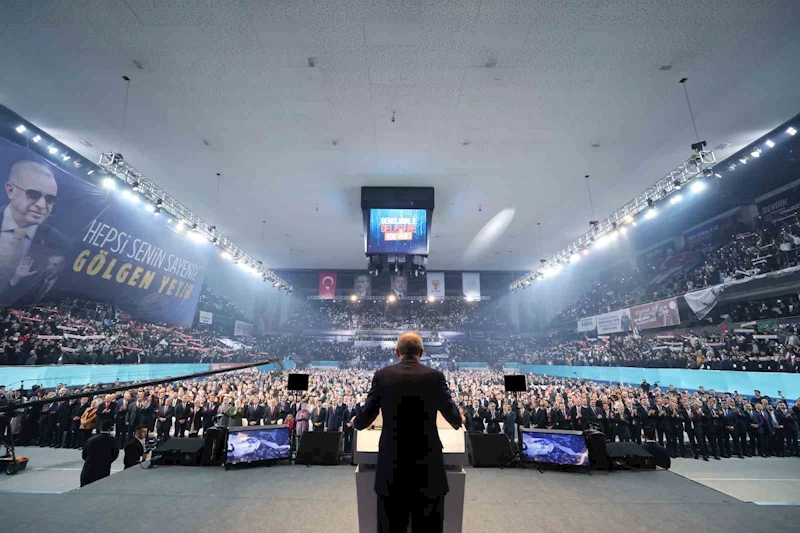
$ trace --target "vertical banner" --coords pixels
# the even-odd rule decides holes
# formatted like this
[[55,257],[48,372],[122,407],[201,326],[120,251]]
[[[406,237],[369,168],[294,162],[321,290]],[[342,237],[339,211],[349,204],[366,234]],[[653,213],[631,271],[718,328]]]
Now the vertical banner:
[[337,273],[334,271],[324,271],[319,273],[319,297],[325,299],[331,299],[335,298],[335,294],[337,277]]
[[213,313],[204,311],[200,311],[199,314],[199,323],[202,324],[212,324],[213,320]]
[[596,316],[592,316],[579,319],[577,323],[577,332],[586,332],[595,330],[597,327],[597,323]]
[[195,242],[167,226],[164,217],[155,217],[144,209],[143,202],[131,202],[121,194],[102,188],[84,168],[79,173],[70,163],[61,168],[28,148],[0,138],[0,183],[6,184],[0,205],[0,307],[34,305],[45,298],[54,300],[66,297],[105,301],[123,310],[135,319],[191,326],[196,316],[197,302],[206,273],[208,259],[214,247]]
[[427,295],[430,297],[441,298],[445,296],[445,287],[444,272],[427,272]]
[[392,275],[391,278],[391,287],[393,294],[399,299],[404,299],[407,295],[407,277],[400,275]]
[[630,331],[632,327],[630,309],[623,309],[599,315],[596,316],[597,333],[601,335],[609,333],[617,333]]
[[481,295],[480,286],[480,273],[472,273],[464,272],[462,275],[462,280],[463,294],[466,298],[473,299],[480,299]]
[[253,324],[242,321],[236,320],[234,328],[234,336],[252,336]]
[[680,325],[680,319],[677,298],[668,299],[632,307],[630,311],[631,320],[635,328],[639,330]]
[[358,299],[362,299],[371,296],[371,277],[367,274],[359,274],[355,276],[354,287],[354,294]]

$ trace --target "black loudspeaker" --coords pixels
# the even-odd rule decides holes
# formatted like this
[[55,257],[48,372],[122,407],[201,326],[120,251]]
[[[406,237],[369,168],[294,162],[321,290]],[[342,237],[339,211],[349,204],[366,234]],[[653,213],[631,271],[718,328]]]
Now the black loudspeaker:
[[153,462],[156,464],[181,465],[188,466],[197,466],[201,464],[201,459],[202,451],[205,445],[205,439],[201,438],[171,438],[158,446],[153,453]]
[[477,467],[499,467],[507,464],[515,457],[509,440],[503,433],[497,434],[468,433],[469,455],[472,466]]
[[605,435],[601,432],[590,430],[584,431],[587,448],[589,452],[590,466],[595,469],[606,470],[610,469],[610,464],[606,446]]
[[342,440],[342,432],[308,431],[301,436],[296,455],[295,464],[339,465]]
[[607,451],[612,470],[615,465],[623,468],[646,469],[652,470],[656,468],[654,457],[638,444],[631,442],[610,442],[606,444]]
[[201,455],[200,464],[204,466],[217,466],[221,465],[225,462],[227,453],[227,428],[221,427],[212,427],[204,432],[204,444]]

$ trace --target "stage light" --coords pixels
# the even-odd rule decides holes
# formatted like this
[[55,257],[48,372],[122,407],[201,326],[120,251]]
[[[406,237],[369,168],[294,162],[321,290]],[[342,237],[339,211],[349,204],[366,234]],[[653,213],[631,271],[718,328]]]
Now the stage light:
[[127,200],[131,200],[134,195],[133,194],[131,191],[126,189],[122,193],[122,197],[126,199]]
[[464,299],[466,303],[467,302],[471,302],[473,301],[472,297],[467,296],[466,295]]
[[608,235],[608,237],[611,242],[615,242],[619,235],[617,230],[612,230]]
[[680,190],[682,186],[680,181],[679,180],[675,180],[673,183],[673,185],[676,190]]
[[697,180],[692,183],[691,188],[691,192],[693,193],[697,193],[701,192],[706,188],[706,184],[701,180]]
[[769,139],[765,141],[766,146],[770,148],[774,147],[775,145],[775,143]]
[[138,182],[134,181],[131,188],[134,192],[138,192],[140,188]]
[[156,208],[154,211],[154,216],[159,217],[161,212],[160,209]]
[[609,244],[610,240],[610,238],[606,235],[605,235],[601,237],[595,242],[595,246],[598,248],[603,248]]
[[589,254],[589,250],[588,248],[584,248],[582,251],[582,253],[585,257],[586,256]]
[[149,203],[145,205],[145,210],[150,213],[152,213],[155,211],[155,207],[151,204]]
[[102,186],[108,190],[114,190],[116,186],[115,180],[112,178],[108,177],[103,180],[102,185]]
[[741,164],[746,165],[748,160],[748,158],[746,157],[742,158],[739,159],[739,160]]
[[90,169],[87,173],[87,175],[92,175],[94,173],[94,169]]
[[189,235],[190,239],[194,242],[200,244],[204,244],[208,242],[208,240],[205,235],[197,231],[193,231],[189,233]]
[[570,256],[569,261],[571,263],[577,263],[580,261],[581,257],[578,253],[574,253]]
[[220,253],[220,257],[224,260],[230,260],[232,259],[232,255],[228,252],[227,251],[223,251],[221,252]]
[[156,201],[156,207],[159,208],[163,207],[163,201],[160,199]]
[[62,160],[65,162],[71,159],[72,158],[68,155],[66,154],[62,156]]
[[394,294],[390,294],[387,298],[387,301],[390,303],[394,303],[397,299],[395,295]]
[[427,297],[427,301],[431,303],[434,303],[436,300],[435,296],[431,296],[433,295]]
[[354,294],[350,296],[350,300],[354,302],[356,302],[358,299],[357,295]]
[[55,154],[54,155],[58,153],[58,149],[53,145],[52,145],[48,148],[48,152],[51,154]]
[[34,143],[38,143],[42,138],[41,136],[37,134],[32,139],[32,140]]
[[634,217],[630,214],[626,215],[625,215],[622,220],[625,223],[630,224],[634,222]]
[[619,231],[623,235],[627,234],[627,227],[623,226],[624,227],[621,227]]
[[795,128],[791,127],[790,127],[785,131],[789,134],[793,136],[797,133],[797,130]]
[[756,158],[760,157],[761,153],[761,150],[757,148],[755,148],[751,153],[750,155],[755,158]]
[[172,218],[168,218],[167,220],[167,224],[172,224],[172,220],[173,222]]
[[176,228],[175,228],[178,233],[181,233],[185,228],[183,222],[179,222],[176,226]]
[[21,134],[25,132],[26,131],[26,127],[24,125],[20,125],[15,128],[16,132]]
[[[675,205],[681,202],[683,198],[681,194],[675,194],[677,195],[673,195],[670,199],[670,204]],[[692,186],[693,191],[696,183],[701,183],[699,182],[695,182]]]
[[[274,281],[272,284],[273,287],[278,287],[279,283],[278,281]],[[263,279],[266,281],[266,278]],[[335,299],[334,302],[335,304]]]
[[650,207],[645,213],[644,217],[646,220],[650,220],[656,217],[658,213],[657,214],[657,210],[653,207]]

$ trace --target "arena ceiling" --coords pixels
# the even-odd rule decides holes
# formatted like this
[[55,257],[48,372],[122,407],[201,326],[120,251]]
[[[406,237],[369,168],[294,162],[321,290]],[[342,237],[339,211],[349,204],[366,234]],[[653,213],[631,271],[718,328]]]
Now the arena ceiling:
[[[0,101],[95,162],[102,151],[120,151],[126,160],[271,268],[360,268],[365,265],[358,189],[363,185],[434,186],[436,191],[429,269],[527,269],[586,230],[590,216],[584,174],[590,174],[597,217],[607,215],[689,156],[694,136],[679,78],[686,77],[701,137],[725,157],[799,112],[800,3],[790,0],[623,0],[497,1],[345,0],[273,1],[251,0],[4,0],[0,7]],[[464,257],[468,244],[493,216],[507,208],[517,209],[509,228],[477,257]],[[126,129],[120,130],[125,87],[121,75],[131,77]],[[545,250],[540,249],[536,223],[541,222]]]

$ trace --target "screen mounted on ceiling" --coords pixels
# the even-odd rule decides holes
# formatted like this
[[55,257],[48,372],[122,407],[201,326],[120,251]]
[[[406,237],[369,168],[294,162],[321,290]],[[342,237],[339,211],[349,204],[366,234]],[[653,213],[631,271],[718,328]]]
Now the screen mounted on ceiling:
[[369,229],[367,247],[367,254],[393,254],[426,255],[428,251],[428,233],[427,212],[423,209],[381,209],[371,208],[369,214]]

